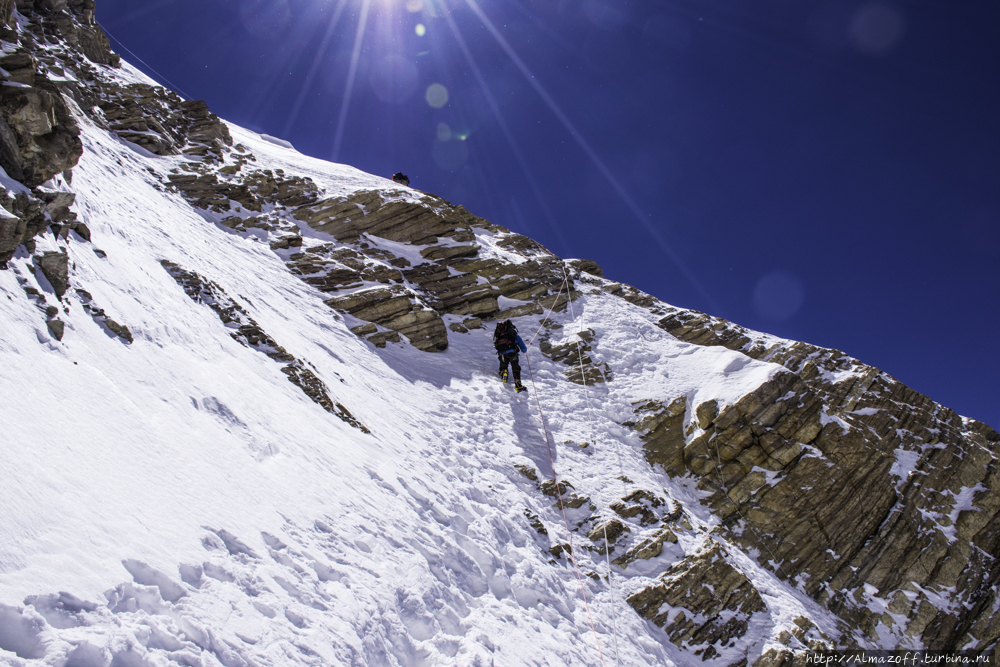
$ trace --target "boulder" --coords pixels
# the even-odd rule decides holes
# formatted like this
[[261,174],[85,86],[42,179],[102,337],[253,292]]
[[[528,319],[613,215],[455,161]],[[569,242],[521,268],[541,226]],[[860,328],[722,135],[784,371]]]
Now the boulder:
[[[580,340],[571,340],[564,344],[553,346],[549,341],[548,335],[541,338],[539,344],[539,350],[554,361],[559,361],[570,368],[565,374],[567,379],[577,384],[591,386],[612,381],[613,377],[609,365],[605,362],[595,362],[590,355],[592,351],[591,344],[594,340],[594,331],[589,329],[575,335]],[[540,304],[533,303],[525,306],[509,309],[496,315],[496,319],[505,319],[528,314],[540,314],[544,312]]]
[[82,239],[87,242],[91,242],[92,236],[90,228],[86,224],[82,222],[74,223],[73,228]]
[[57,319],[51,319],[46,322],[47,327],[52,335],[56,340],[61,341],[64,335],[65,329],[65,323]]
[[670,528],[663,527],[652,536],[640,541],[623,555],[612,561],[624,569],[630,564],[638,560],[648,560],[660,556],[663,550],[663,545],[668,542],[675,544],[679,541],[676,535]]
[[17,247],[21,244],[25,233],[26,227],[25,221],[17,217],[9,216],[4,216],[0,211],[0,268],[6,268],[8,261],[12,258]]
[[47,252],[42,255],[34,258],[35,264],[52,286],[57,297],[61,300],[69,286],[68,267],[68,255],[64,252]]
[[37,62],[34,57],[28,52],[20,51],[6,56],[0,57],[0,67],[8,73],[7,80],[29,86],[33,86],[35,82],[35,73],[37,66]]
[[270,242],[270,247],[272,250],[287,249],[294,247],[302,247],[302,237],[297,235],[287,235],[285,236],[281,236]]
[[75,215],[69,209],[75,202],[76,194],[69,192],[47,192],[41,194],[41,198],[45,203],[42,209],[43,213],[48,214],[51,221],[57,223],[65,221]]
[[602,542],[606,540],[607,546],[611,546],[625,533],[629,530],[621,520],[613,518],[605,521],[602,521],[595,525],[587,535],[588,539],[595,543]]

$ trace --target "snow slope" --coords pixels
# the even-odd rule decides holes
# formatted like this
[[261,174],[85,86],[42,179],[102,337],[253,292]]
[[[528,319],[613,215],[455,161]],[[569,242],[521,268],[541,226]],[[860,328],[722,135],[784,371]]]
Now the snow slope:
[[[525,395],[499,383],[488,331],[451,334],[448,351],[430,355],[402,343],[378,350],[356,337],[318,292],[293,275],[267,243],[237,236],[200,216],[180,195],[163,190],[160,179],[183,158],[153,156],[96,127],[80,114],[85,153],[73,175],[76,210],[92,231],[93,243],[40,238],[38,251],[69,249],[72,288],[61,304],[23,250],[0,275],[0,420],[0,664],[92,667],[112,665],[548,665],[702,664],[701,658],[670,643],[662,630],[639,616],[623,601],[701,543],[716,522],[689,484],[657,474],[645,461],[637,434],[622,424],[634,418],[634,402],[687,396],[693,406],[713,397],[725,406],[758,387],[781,368],[729,350],[682,343],[658,327],[650,312],[601,291],[584,295],[554,319],[553,345],[593,328],[595,355],[614,369],[615,382],[586,388],[566,381],[564,367],[529,349],[533,378]],[[683,508],[691,527],[655,559],[612,570],[581,532],[567,533],[559,508],[517,466],[551,479],[554,471],[605,516],[609,505],[634,489],[661,490]],[[237,343],[211,309],[190,299],[160,263],[168,259],[217,283],[290,353],[312,365],[337,400],[372,432],[366,435],[310,401],[267,356]],[[769,605],[745,639],[730,645],[719,659],[753,661],[796,616],[805,615],[829,635],[838,635],[834,617],[756,563],[755,555],[735,554]],[[234,138],[255,153],[258,166],[311,177],[329,195],[389,187],[387,180],[307,157],[234,126]],[[53,339],[26,286],[58,305],[67,330],[62,342]],[[108,316],[128,326],[135,340],[129,345],[93,318],[74,289],[86,290]],[[518,318],[524,340],[532,339],[545,316]],[[554,558],[550,546],[572,543],[580,573],[566,557]],[[571,529],[591,515],[586,504],[567,513]],[[333,240],[304,227],[307,244]],[[503,252],[482,232],[484,252]]]

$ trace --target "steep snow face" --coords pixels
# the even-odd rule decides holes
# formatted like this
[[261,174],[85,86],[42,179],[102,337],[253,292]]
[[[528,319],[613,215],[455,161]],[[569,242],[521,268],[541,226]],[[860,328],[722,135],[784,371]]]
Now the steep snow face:
[[[0,276],[2,296],[3,499],[0,515],[0,660],[7,664],[370,665],[670,664],[700,660],[669,642],[661,629],[637,616],[624,601],[696,544],[717,521],[697,502],[703,493],[684,483],[670,483],[644,462],[640,439],[626,425],[638,399],[734,402],[773,376],[779,367],[728,350],[681,343],[660,329],[650,313],[608,293],[584,294],[547,323],[553,345],[593,329],[592,352],[615,369],[615,382],[588,387],[566,381],[564,367],[529,349],[528,394],[516,394],[498,381],[489,332],[452,333],[447,351],[431,355],[397,343],[378,350],[356,337],[314,289],[293,276],[269,245],[209,222],[178,195],[164,191],[160,179],[183,158],[152,156],[79,117],[86,152],[74,173],[75,209],[92,231],[93,244],[45,236],[36,251],[68,251],[71,288],[61,302],[23,249]],[[639,488],[667,497],[687,525],[660,555],[623,570],[610,565],[585,534],[616,500]],[[308,364],[334,399],[372,432],[367,435],[308,398],[267,354],[238,343],[213,309],[190,298],[160,262],[171,261],[215,283],[288,353]],[[330,195],[386,187],[386,180],[305,157],[235,127],[231,130],[264,167],[309,176]],[[723,649],[727,657],[760,654],[769,636],[802,614],[836,634],[825,611],[745,558],[759,577],[770,611],[755,617],[753,633]],[[567,480],[583,503],[566,509],[570,535],[555,502],[524,471],[539,479]],[[57,309],[66,329],[60,342],[46,326],[37,300]],[[545,314],[518,318],[525,340],[532,340]],[[108,327],[108,319],[130,331],[131,342]],[[568,557],[558,544],[571,544],[579,572]],[[632,540],[651,530],[635,522]],[[332,240],[312,231],[305,243]]]
[[[534,242],[426,195],[352,168],[305,157],[278,140],[219,123],[202,104],[175,100],[127,66],[99,71],[94,93],[106,106],[77,112],[84,152],[70,184],[60,177],[44,185],[49,195],[75,191],[76,230],[40,237],[30,255],[22,245],[0,276],[3,335],[0,339],[0,472],[0,663],[15,665],[448,665],[771,664],[804,647],[996,646],[996,576],[988,573],[1000,479],[993,429],[963,419],[844,354],[786,341],[673,307],[556,258]],[[488,320],[512,316],[530,349],[522,359],[525,394],[499,382]],[[144,131],[123,109],[142,111],[147,128],[172,117],[182,130]],[[455,307],[454,294],[478,296]],[[378,235],[362,225],[378,217]]]

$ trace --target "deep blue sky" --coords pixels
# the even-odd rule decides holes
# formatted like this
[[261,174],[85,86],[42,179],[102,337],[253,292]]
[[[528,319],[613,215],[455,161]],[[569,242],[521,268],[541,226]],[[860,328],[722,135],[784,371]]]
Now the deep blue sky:
[[[369,0],[298,0],[98,0],[97,15],[123,57],[191,98],[205,99],[217,114],[237,124],[290,140],[301,152],[387,176],[403,170],[414,185],[540,241],[560,256],[594,258],[611,278],[637,286],[674,305],[703,310],[752,328],[847,351],[959,412],[1000,427],[1000,4],[993,0],[815,0]],[[344,100],[361,19],[365,22],[349,105]]]

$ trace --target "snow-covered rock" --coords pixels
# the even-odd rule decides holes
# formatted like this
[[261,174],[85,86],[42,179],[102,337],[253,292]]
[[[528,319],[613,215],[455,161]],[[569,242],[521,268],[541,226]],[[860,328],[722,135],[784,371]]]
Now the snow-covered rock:
[[[968,648],[997,655],[1000,611],[1000,435],[987,425],[963,418],[844,353],[771,337],[701,313],[679,309],[605,276],[594,261],[560,259],[535,242],[443,200],[346,166],[321,162],[217,118],[203,102],[185,102],[111,55],[86,2],[18,2],[4,30],[8,56],[32,69],[10,77],[12,91],[55,83],[81,147],[79,161],[43,184],[8,171],[2,178],[0,305],[0,664],[99,667],[113,665],[418,665],[785,664],[812,650],[839,648]],[[522,361],[528,394],[517,394],[496,379],[492,323],[512,317],[530,348]]]

